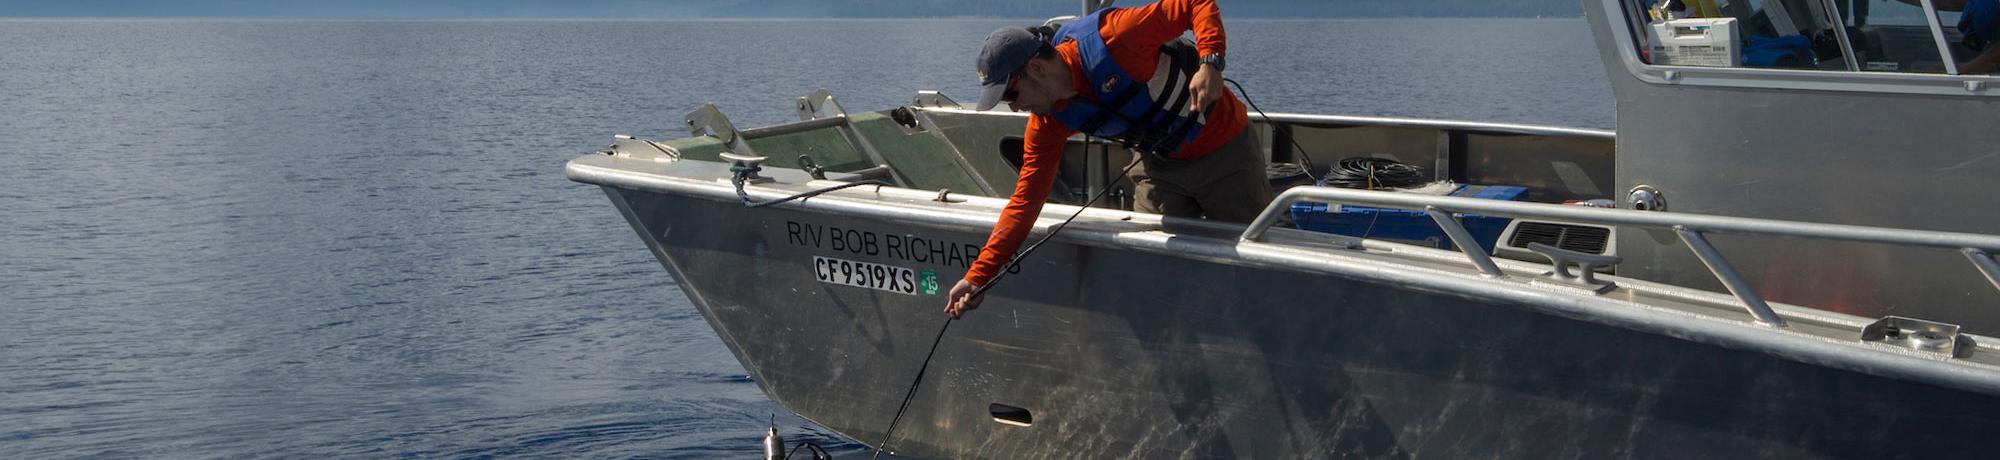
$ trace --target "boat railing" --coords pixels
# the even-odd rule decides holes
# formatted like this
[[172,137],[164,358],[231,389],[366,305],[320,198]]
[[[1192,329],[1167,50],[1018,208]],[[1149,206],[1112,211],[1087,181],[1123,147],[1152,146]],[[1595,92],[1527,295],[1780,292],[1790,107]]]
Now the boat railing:
[[1739,274],[1707,239],[1708,234],[1756,235],[1948,249],[1961,252],[1996,289],[2000,289],[2000,265],[1992,256],[2000,251],[2000,236],[1964,233],[1817,223],[1738,217],[1604,208],[1319,187],[1295,187],[1279,195],[1241,234],[1241,241],[1262,241],[1265,234],[1295,202],[1319,202],[1424,211],[1430,215],[1456,246],[1483,275],[1497,279],[1507,276],[1457,219],[1457,212],[1514,218],[1543,219],[1592,224],[1667,229],[1673,231],[1761,325],[1786,328],[1786,324],[1747,280]]
[[1260,114],[1251,112],[1249,120],[1295,125],[1331,124],[1344,125],[1417,128],[1456,132],[1474,132],[1569,137],[1583,137],[1610,140],[1615,139],[1615,131],[1595,129],[1504,123],[1465,121],[1461,120],[1312,114],[1278,113]]
[[[1612,197],[1597,186],[1612,181],[1614,131],[1540,125],[1417,118],[1253,112],[1249,114],[1254,129],[1261,133],[1269,160],[1276,162],[1298,163],[1313,171],[1311,164],[1328,165],[1346,157],[1374,157],[1394,159],[1426,169],[1434,180],[1449,180],[1462,183],[1518,184],[1529,186],[1537,201],[1587,200]],[[914,101],[909,110],[929,123],[930,116],[1023,117],[1027,114],[973,111],[935,92],[923,92]],[[1516,164],[1520,162],[1546,163],[1548,168],[1494,168],[1493,164]]]
[[[1270,161],[1300,163],[1311,173],[1313,164],[1331,164],[1335,159],[1360,156],[1390,158],[1427,168],[1434,179],[1468,183],[1526,184],[1536,202],[1609,198],[1597,185],[1611,180],[1613,131],[1549,126],[1436,119],[1279,113],[1251,113],[1251,120],[1264,138]],[[930,158],[951,163],[970,175],[967,181],[932,176],[914,177],[906,164],[892,167],[891,182],[913,187],[953,185],[960,190],[974,190],[990,196],[1007,190],[999,171],[979,157],[1005,158],[1004,144],[960,144],[946,132],[974,133],[962,139],[991,140],[990,127],[1013,125],[1000,119],[1025,118],[1027,114],[972,110],[936,91],[922,91],[909,104],[886,113],[905,135],[925,136],[935,141],[924,145],[941,153]],[[822,164],[888,166],[897,153],[912,147],[896,139],[876,139],[824,88],[797,99],[798,122],[738,130],[714,105],[705,105],[685,115],[686,128],[695,136],[712,136],[727,150],[744,155],[758,156],[750,144],[759,140],[819,132],[834,133],[840,154],[817,159]],[[1076,192],[1089,196],[1116,185],[1115,168],[1092,149],[1085,149],[1087,171]],[[1483,168],[1501,158],[1509,162],[1544,162],[1549,168]],[[1362,142],[1341,142],[1358,135]],[[871,123],[881,123],[873,116],[863,116]],[[939,116],[954,117],[942,124]]]

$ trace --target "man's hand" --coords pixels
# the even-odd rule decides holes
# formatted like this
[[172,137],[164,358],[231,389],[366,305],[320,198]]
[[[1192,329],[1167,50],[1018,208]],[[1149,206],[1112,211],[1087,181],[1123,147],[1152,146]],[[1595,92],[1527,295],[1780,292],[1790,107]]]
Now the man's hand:
[[1190,81],[1188,89],[1190,94],[1197,103],[1190,111],[1197,113],[1203,111],[1219,98],[1223,93],[1221,72],[1212,66],[1204,64],[1199,68]]
[[982,300],[983,294],[978,297],[972,297],[973,293],[981,287],[966,280],[960,279],[948,292],[948,303],[944,311],[954,319],[958,319],[967,311],[976,309]]

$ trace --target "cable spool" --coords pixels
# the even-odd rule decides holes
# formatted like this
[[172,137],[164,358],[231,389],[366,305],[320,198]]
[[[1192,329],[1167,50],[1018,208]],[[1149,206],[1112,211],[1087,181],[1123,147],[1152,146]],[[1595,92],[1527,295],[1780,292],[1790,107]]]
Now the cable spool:
[[1266,169],[1266,175],[1274,192],[1281,192],[1295,186],[1312,184],[1314,181],[1308,174],[1304,166],[1294,163],[1269,163]]
[[1364,189],[1369,190],[1391,188],[1405,188],[1417,186],[1427,182],[1421,168],[1389,159],[1369,157],[1352,157],[1340,160],[1323,181],[1323,185],[1354,189]]

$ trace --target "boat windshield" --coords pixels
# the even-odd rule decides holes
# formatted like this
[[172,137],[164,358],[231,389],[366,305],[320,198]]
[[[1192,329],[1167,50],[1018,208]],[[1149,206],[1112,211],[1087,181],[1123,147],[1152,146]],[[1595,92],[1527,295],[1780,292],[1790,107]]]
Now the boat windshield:
[[1944,74],[1989,74],[1997,71],[1984,58],[2000,62],[2000,44],[1985,46],[1987,41],[1966,30],[1981,30],[1979,21],[1964,21],[1975,26],[1959,26],[1969,3],[1990,0],[1626,0],[1625,12],[1637,35],[1644,38],[1639,50],[1641,62],[1654,65]]

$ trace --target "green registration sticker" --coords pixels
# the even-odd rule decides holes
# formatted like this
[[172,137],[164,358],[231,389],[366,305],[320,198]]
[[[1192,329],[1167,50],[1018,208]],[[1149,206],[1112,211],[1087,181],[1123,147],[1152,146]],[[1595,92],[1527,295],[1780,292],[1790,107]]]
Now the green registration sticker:
[[919,274],[919,286],[925,295],[938,295],[940,287],[938,281],[936,271],[921,271]]

